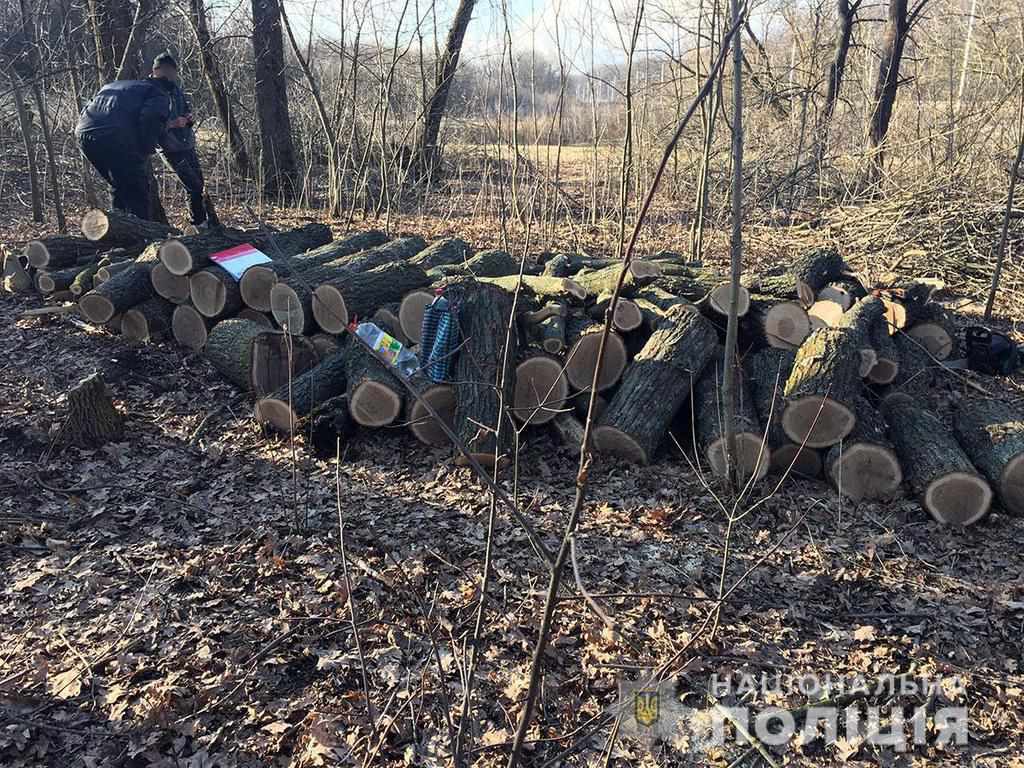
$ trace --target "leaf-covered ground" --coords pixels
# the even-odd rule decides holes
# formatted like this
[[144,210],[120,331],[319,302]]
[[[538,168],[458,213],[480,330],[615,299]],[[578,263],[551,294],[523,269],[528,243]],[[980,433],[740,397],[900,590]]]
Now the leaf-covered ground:
[[[187,766],[449,765],[478,601],[488,515],[487,495],[466,469],[455,468],[448,451],[424,448],[401,426],[362,435],[346,447],[342,462],[314,460],[303,447],[263,434],[251,419],[251,404],[218,378],[203,359],[167,343],[137,347],[67,319],[20,319],[40,299],[3,297],[0,311],[0,766]],[[1021,572],[1024,521],[997,513],[967,532],[938,527],[910,500],[850,507],[824,484],[792,480],[777,491],[766,482],[752,498],[771,495],[734,525],[724,583],[730,591],[713,638],[705,627],[721,577],[727,514],[682,457],[674,453],[648,469],[599,461],[592,470],[590,493],[552,637],[543,665],[542,695],[524,758],[529,765],[764,765],[764,757],[742,745],[707,749],[681,738],[650,747],[624,735],[610,747],[606,709],[616,702],[618,679],[675,659],[670,678],[683,705],[706,709],[708,682],[732,674],[866,678],[902,673],[948,682],[927,701],[899,701],[933,713],[944,706],[968,706],[971,743],[942,749],[929,722],[927,744],[900,753],[849,737],[827,746],[820,738],[773,748],[777,764],[808,766],[1024,766],[1024,583]],[[546,570],[511,517],[501,512],[494,536],[493,575],[479,645],[479,665],[470,717],[463,727],[473,765],[504,765],[525,691],[547,583]],[[577,461],[551,434],[525,433],[516,492],[528,516],[554,550],[572,504]],[[128,422],[124,441],[96,451],[54,449],[49,438],[62,419],[68,387],[93,370],[102,372]],[[798,709],[808,700],[786,687],[722,702]],[[339,524],[344,523],[348,575],[340,553]],[[589,607],[580,588],[589,591],[601,614]]]

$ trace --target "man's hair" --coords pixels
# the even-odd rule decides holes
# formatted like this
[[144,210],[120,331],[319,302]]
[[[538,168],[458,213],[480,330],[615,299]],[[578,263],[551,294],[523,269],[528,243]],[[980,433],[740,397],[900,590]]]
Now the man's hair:
[[165,51],[156,56],[153,62],[153,68],[155,69],[167,66],[177,70],[177,62],[170,52]]

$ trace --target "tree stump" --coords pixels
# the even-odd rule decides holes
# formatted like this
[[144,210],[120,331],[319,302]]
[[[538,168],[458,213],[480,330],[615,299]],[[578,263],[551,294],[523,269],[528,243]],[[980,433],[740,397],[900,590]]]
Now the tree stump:
[[124,421],[122,416],[113,405],[102,376],[98,373],[94,373],[82,380],[68,392],[67,417],[58,434],[57,443],[63,445],[72,445],[87,449],[99,448],[107,443],[121,440],[124,432]]

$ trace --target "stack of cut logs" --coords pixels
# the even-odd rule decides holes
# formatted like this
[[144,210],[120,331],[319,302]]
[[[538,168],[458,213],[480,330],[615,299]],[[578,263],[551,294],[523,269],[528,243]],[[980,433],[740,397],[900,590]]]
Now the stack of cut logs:
[[[995,494],[1007,511],[1024,514],[1024,416],[998,400],[964,398],[948,428],[926,409],[929,390],[959,344],[950,318],[923,283],[866,291],[834,249],[813,249],[772,273],[745,275],[739,294],[741,364],[734,405],[735,450],[728,450],[722,399],[724,331],[731,293],[721,272],[688,264],[669,252],[633,262],[622,282],[608,337],[601,332],[621,271],[621,262],[570,254],[547,254],[524,263],[501,250],[474,251],[457,237],[434,242],[368,231],[334,240],[326,225],[312,224],[288,231],[224,229],[181,237],[164,226],[94,209],[83,218],[82,237],[53,236],[29,243],[22,257],[7,257],[3,285],[70,300],[87,321],[142,342],[168,335],[205,357],[230,382],[254,395],[256,419],[280,432],[302,431],[317,451],[330,453],[358,427],[379,428],[401,423],[428,446],[449,446],[448,428],[485,466],[510,455],[517,429],[545,427],[577,451],[589,402],[595,400],[594,446],[598,452],[647,465],[664,446],[692,447],[700,466],[719,476],[747,482],[773,473],[824,476],[854,501],[892,497],[906,481],[934,519],[964,526],[985,517]],[[405,381],[345,332],[351,320],[371,320],[417,352],[425,307],[442,291],[456,313],[460,337],[449,380],[436,383],[420,372]],[[210,256],[243,243],[254,245],[273,260],[251,267],[237,281]]]

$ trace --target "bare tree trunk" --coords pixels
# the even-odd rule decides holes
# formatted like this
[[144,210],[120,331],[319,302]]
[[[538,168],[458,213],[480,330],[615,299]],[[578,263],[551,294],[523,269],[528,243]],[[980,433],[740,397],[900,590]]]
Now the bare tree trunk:
[[827,137],[829,126],[839,99],[857,13],[862,0],[857,0],[852,3],[848,0],[837,0],[838,26],[835,49],[828,75],[828,87],[820,118],[820,139],[823,145]]
[[1009,224],[1013,209],[1017,182],[1021,175],[1021,166],[1024,159],[1024,72],[1022,70],[1020,98],[1019,96],[1017,121],[1018,125],[1018,145],[1016,157],[1010,171],[1010,178],[1007,199],[1007,204],[1001,229],[991,287],[987,299],[984,316],[985,320],[991,319],[996,294],[998,290],[1007,245]]
[[433,91],[427,103],[422,131],[417,141],[415,152],[413,171],[410,175],[413,179],[425,175],[428,179],[434,174],[437,157],[437,140],[451,85],[456,72],[464,38],[475,4],[475,0],[460,0],[446,40],[445,49],[438,67]]
[[279,0],[252,0],[253,40],[256,75],[256,102],[262,149],[261,156],[264,192],[269,195],[279,196],[286,201],[293,200],[298,190],[298,174],[288,104]]
[[41,190],[38,169],[32,137],[31,117],[25,103],[24,94],[17,75],[13,73],[11,79],[14,99],[23,140],[26,152],[33,214],[33,221],[40,222],[44,221]]
[[869,135],[869,145],[871,152],[871,168],[869,179],[876,183],[881,180],[884,163],[884,143],[889,127],[898,91],[900,67],[904,48],[911,27],[928,0],[920,0],[913,10],[908,12],[908,0],[889,0],[887,25],[882,46],[878,80],[875,87],[874,104],[870,120]]
[[[101,207],[97,195],[93,174],[88,160],[83,155],[80,156],[81,178],[86,202],[91,207]],[[70,61],[74,62],[82,59],[84,53],[78,36],[72,37],[69,24],[67,20],[71,12],[70,1],[64,7],[65,22],[62,28],[62,34]],[[81,112],[85,105],[80,75],[77,67],[73,65],[70,68],[70,78],[77,112]]]
[[123,60],[123,56],[133,24],[133,16],[129,4],[123,0],[88,0],[89,15],[95,40],[96,64],[102,81],[107,82],[115,79],[119,66]]
[[[738,330],[738,309],[740,297],[740,279],[742,270],[743,174],[743,65],[742,36],[737,34],[732,40],[733,70],[732,177],[730,271],[730,295],[723,365],[722,394],[728,471],[730,480],[735,480],[737,492],[742,481],[738,472],[736,428],[736,417],[737,361],[736,350]],[[741,24],[743,11],[740,0],[731,0],[731,23],[735,27]]]
[[213,46],[211,39],[204,0],[190,0],[188,18],[189,23],[197,40],[203,72],[208,88],[217,110],[220,121],[224,129],[234,165],[239,172],[248,175],[252,168],[244,138],[236,119]]

